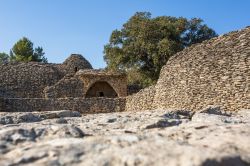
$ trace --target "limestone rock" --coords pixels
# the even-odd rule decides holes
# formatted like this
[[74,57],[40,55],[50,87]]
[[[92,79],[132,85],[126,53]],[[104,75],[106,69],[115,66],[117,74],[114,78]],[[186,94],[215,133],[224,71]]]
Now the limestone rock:
[[223,114],[221,110],[220,106],[209,106],[203,109],[198,111],[200,113],[205,113],[218,115],[222,115]]
[[[180,110],[150,110],[152,111],[111,113],[101,114],[86,114],[81,117],[75,117],[65,116],[69,113],[58,113],[52,112],[48,115],[42,117],[49,117],[36,122],[24,121],[21,123],[0,125],[0,165],[54,165],[99,165],[103,166],[110,165],[126,165],[130,166],[139,165],[151,165],[155,166],[172,165],[187,166],[234,165],[245,166],[250,164],[250,127],[249,114],[250,110],[244,110],[227,115],[212,114],[208,112],[196,112],[196,113]],[[1,118],[5,117],[7,119],[12,117],[13,121],[23,114],[17,113],[0,113]],[[54,123],[62,119],[66,120],[68,123]],[[47,113],[34,113],[38,118]]]
[[63,124],[69,123],[67,121],[67,120],[63,118],[60,118],[56,120],[56,123]]
[[81,114],[78,112],[77,111],[62,110],[60,111],[39,112],[32,112],[27,113],[23,112],[19,113],[0,113],[0,124],[13,124],[24,123],[33,122],[37,122],[48,119],[60,118],[71,117],[81,117]]

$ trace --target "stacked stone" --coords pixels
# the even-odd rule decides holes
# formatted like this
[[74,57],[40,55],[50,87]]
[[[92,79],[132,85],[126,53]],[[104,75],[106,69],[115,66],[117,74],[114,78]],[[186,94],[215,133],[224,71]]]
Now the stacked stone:
[[81,70],[75,74],[83,81],[84,85],[84,96],[86,96],[86,92],[91,88],[91,86],[97,82],[106,82],[114,89],[118,96],[119,97],[126,97],[127,95],[127,77],[125,73],[115,72],[108,71],[102,70]]
[[76,110],[85,113],[125,111],[126,98],[91,98],[85,99],[86,92],[95,82],[102,81],[109,83],[115,90],[120,97],[125,97],[127,92],[126,78],[126,74],[122,73],[117,73],[100,70],[92,70],[92,67],[88,61],[80,55],[73,54],[62,64],[47,64],[31,62],[27,63],[12,63],[0,65],[0,79],[2,80],[0,83],[0,111],[14,112],[23,111],[46,111],[67,109],[70,110]]
[[81,55],[77,54],[71,54],[71,56],[64,61],[63,64],[63,70],[68,74],[76,73],[78,70],[83,69],[92,69],[92,67],[90,63]]
[[[3,103],[4,102],[6,103],[4,111],[7,112],[23,112],[42,111],[63,110],[80,111],[78,112],[85,113],[100,113],[117,112],[124,111],[125,109],[126,102],[126,98],[103,98],[98,98],[47,98],[49,99],[41,98],[22,98],[16,99],[18,98],[12,98],[4,99]],[[0,105],[1,103],[1,98],[0,100]]]
[[[141,110],[154,108],[163,109],[186,109],[194,111],[201,109],[209,105],[216,105],[227,111],[233,111],[250,108],[250,26],[242,30],[233,32],[232,32],[204,42],[200,44],[193,45],[187,48],[173,56],[162,69],[161,72],[160,77],[155,87],[155,95],[149,95],[149,90],[144,90],[135,95],[128,97],[126,108],[128,110]],[[153,105],[151,108],[152,101],[153,99]]]
[[44,64],[32,62],[28,63],[11,63],[0,65],[0,80],[1,78],[0,87],[0,91],[4,92],[3,97],[22,98],[28,98],[43,97],[43,90],[45,86],[49,86],[54,84],[63,77],[63,73],[62,73],[56,68],[54,64]]
[[155,88],[154,86],[150,86],[150,87],[144,89],[133,95],[127,97],[126,106],[126,111],[132,111],[149,110],[154,109],[153,105],[153,101],[155,93]]
[[0,80],[1,78],[0,87],[0,92],[4,92],[3,97],[8,98],[44,98],[44,88],[48,86],[53,86],[66,75],[74,75],[76,71],[74,70],[87,69],[92,69],[92,67],[88,61],[80,55],[73,54],[62,64],[47,64],[32,62],[25,63],[23,62],[14,62],[0,65]]
[[217,105],[228,111],[233,111],[243,109],[250,109],[250,27],[249,27],[240,31],[232,32],[228,34],[206,41],[201,44],[197,44],[190,47],[177,54],[169,60],[167,64],[163,68],[156,86],[156,94],[154,98],[154,106],[158,108],[179,108],[193,110],[198,110],[209,105]]
[[44,90],[45,98],[62,98],[75,97],[73,98],[80,97],[84,97],[84,84],[81,79],[80,79],[77,77],[75,77],[70,74],[71,75],[67,75],[62,79],[55,84],[55,85],[47,87]]

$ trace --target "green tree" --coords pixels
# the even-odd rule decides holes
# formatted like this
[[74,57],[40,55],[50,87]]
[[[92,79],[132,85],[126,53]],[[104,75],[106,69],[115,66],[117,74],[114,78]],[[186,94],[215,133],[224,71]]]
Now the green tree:
[[187,22],[186,29],[186,31],[185,31],[182,39],[183,43],[185,46],[189,46],[196,43],[200,43],[205,40],[207,40],[209,39],[217,36],[216,32],[212,29],[207,26],[206,24],[202,24],[203,22],[203,20],[198,18],[194,18]]
[[43,49],[42,47],[39,47],[35,48],[35,50],[33,56],[34,61],[47,63],[48,62],[46,57],[44,56],[45,52],[44,54]]
[[[165,65],[170,57],[179,51],[190,45],[216,36],[215,32],[204,24],[202,24],[202,20],[196,18],[189,20],[181,17],[179,18],[166,16],[162,16],[154,18],[151,17],[151,13],[147,12],[138,12],[128,20],[123,26],[121,30],[114,30],[112,33],[108,44],[104,46],[104,60],[106,61],[108,70],[120,70],[127,71],[129,78],[135,78],[134,74],[138,76],[138,72],[141,75],[133,82],[137,83],[139,82],[144,87],[155,83],[158,78],[162,66]],[[133,83],[132,79],[129,83]]]
[[27,62],[31,61],[47,63],[47,59],[44,56],[43,48],[41,47],[33,48],[33,44],[28,38],[24,37],[18,41],[13,47],[10,54],[10,57],[12,61],[18,61]]
[[0,64],[6,63],[9,62],[9,55],[3,52],[4,53],[0,53]]

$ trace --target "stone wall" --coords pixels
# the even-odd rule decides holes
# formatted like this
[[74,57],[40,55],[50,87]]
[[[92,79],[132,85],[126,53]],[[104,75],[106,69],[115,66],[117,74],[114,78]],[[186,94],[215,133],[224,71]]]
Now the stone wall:
[[156,86],[156,94],[154,98],[154,106],[158,108],[180,108],[192,110],[198,110],[209,105],[217,105],[228,111],[233,111],[241,109],[250,109],[250,27],[249,27],[240,31],[234,32],[206,41],[201,44],[194,45],[180,52],[170,59],[166,65],[162,68],[160,76]]
[[[23,112],[42,111],[63,110],[67,110],[78,111],[82,113],[96,113],[115,112],[125,111],[126,98],[86,98],[88,99],[82,98],[57,98],[59,99],[51,98],[46,99],[42,98],[26,98],[20,99],[22,98],[10,98],[8,99],[4,99],[4,106],[0,107],[0,111],[9,112]],[[0,102],[1,104],[1,100],[0,98]]]
[[154,109],[153,105],[153,101],[155,93],[155,88],[154,86],[150,86],[150,87],[144,89],[133,95],[127,97],[126,106],[126,111],[134,111],[149,110]]
[[67,75],[62,79],[55,84],[56,85],[46,87],[44,90],[45,98],[62,98],[75,97],[73,98],[80,97],[84,97],[84,84],[81,79],[77,78],[79,77],[73,77],[75,76],[70,74],[68,75]]
[[1,95],[5,97],[26,98],[43,97],[43,90],[46,86],[50,86],[54,84],[63,77],[63,73],[60,72],[54,65],[55,64],[44,64],[32,62],[28,63],[11,63],[0,65],[0,87]]

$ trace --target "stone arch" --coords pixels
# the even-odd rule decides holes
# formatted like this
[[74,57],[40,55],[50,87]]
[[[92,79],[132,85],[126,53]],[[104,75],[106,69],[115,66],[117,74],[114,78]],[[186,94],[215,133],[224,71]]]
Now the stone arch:
[[98,81],[94,83],[93,83],[87,91],[86,94],[86,98],[97,97],[103,97],[114,98],[118,96],[117,92],[114,89],[108,82],[104,81]]

